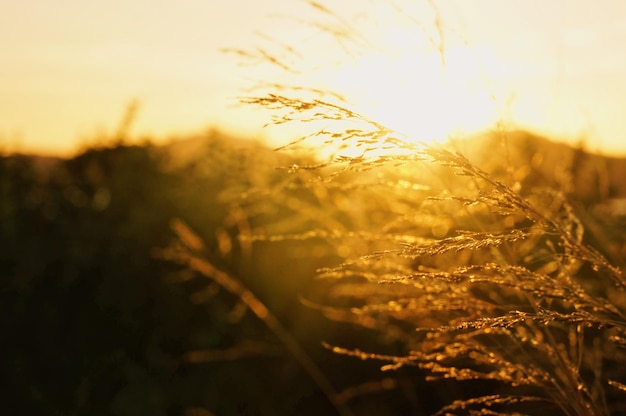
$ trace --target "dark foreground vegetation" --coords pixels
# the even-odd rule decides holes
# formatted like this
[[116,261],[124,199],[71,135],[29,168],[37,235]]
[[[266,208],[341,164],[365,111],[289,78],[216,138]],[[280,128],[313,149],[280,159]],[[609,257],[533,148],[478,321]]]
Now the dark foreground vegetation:
[[[121,145],[89,149],[69,160],[8,154],[0,158],[0,316],[3,413],[15,415],[307,415],[336,414],[377,415],[432,414],[448,404],[450,414],[467,414],[474,404],[505,412],[497,406],[520,405],[522,413],[551,414],[625,414],[626,393],[625,323],[618,318],[626,311],[626,298],[618,283],[597,276],[623,272],[626,253],[626,161],[596,156],[519,132],[493,134],[457,145],[478,167],[504,182],[567,226],[595,251],[584,253],[533,225],[536,219],[503,204],[500,214],[475,207],[490,202],[485,192],[477,203],[456,192],[456,200],[444,199],[447,191],[472,188],[458,183],[444,162],[418,171],[407,158],[384,162],[394,168],[381,175],[376,162],[346,161],[352,168],[329,172],[326,167],[302,168],[315,162],[302,160],[215,133],[161,147]],[[567,378],[568,362],[552,374],[550,359],[566,357],[576,363],[581,384],[578,400],[591,406],[571,409],[554,399],[570,391],[550,391],[550,378]],[[559,285],[527,288],[538,275],[571,281],[572,294]],[[503,229],[528,233],[504,242],[493,236]],[[461,229],[475,230],[473,243],[454,238]],[[455,325],[439,335],[415,330],[443,325]],[[430,273],[435,291],[417,287]],[[517,365],[506,353],[529,356]],[[585,298],[578,289],[596,296],[597,304]],[[536,296],[532,300],[517,293],[526,290]],[[480,322],[475,313],[494,320]],[[489,332],[502,332],[487,341]],[[496,149],[487,154],[475,149]]]

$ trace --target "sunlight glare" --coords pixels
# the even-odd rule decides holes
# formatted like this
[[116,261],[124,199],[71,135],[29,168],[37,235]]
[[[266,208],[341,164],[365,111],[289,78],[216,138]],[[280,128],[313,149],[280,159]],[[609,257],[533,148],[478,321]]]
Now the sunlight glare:
[[[414,143],[442,143],[452,136],[484,130],[492,126],[498,119],[498,103],[488,84],[488,70],[499,70],[497,59],[484,48],[473,47],[462,42],[452,43],[440,52],[424,39],[425,35],[414,25],[389,24],[370,28],[368,36],[374,46],[351,59],[346,59],[325,78],[326,86],[329,90],[338,92],[348,100],[353,110],[399,133],[407,140]],[[358,154],[359,150],[355,149],[351,154]]]
[[[355,95],[360,95],[356,100],[368,116],[390,128],[421,142],[445,141],[448,136],[460,132],[467,132],[485,129],[497,119],[496,105],[481,83],[480,74],[469,70],[472,58],[468,52],[461,50],[447,52],[447,65],[443,68],[438,54],[422,55],[415,54],[394,59],[382,56],[363,59],[360,63],[359,71],[362,77],[353,77]],[[365,83],[366,87],[359,92],[358,85]],[[350,83],[350,78],[345,76],[343,83]]]

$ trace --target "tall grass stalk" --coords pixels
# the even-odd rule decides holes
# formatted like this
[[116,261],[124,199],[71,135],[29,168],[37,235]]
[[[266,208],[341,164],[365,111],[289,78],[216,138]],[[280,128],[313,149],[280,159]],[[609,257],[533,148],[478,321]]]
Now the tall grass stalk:
[[[248,289],[244,283],[235,276],[220,269],[210,262],[205,254],[206,249],[200,237],[196,234],[181,220],[175,218],[172,222],[172,228],[178,237],[178,242],[159,254],[163,257],[180,264],[184,265],[190,270],[205,278],[209,279],[240,300],[243,307],[249,310],[264,323],[306,372],[325,395],[340,415],[347,416],[353,414],[340,398],[333,385],[297,341],[278,319],[252,291]],[[212,353],[223,359],[224,354]]]
[[[428,371],[428,381],[458,380],[460,397],[451,399],[437,414],[525,414],[608,415],[626,412],[622,403],[626,398],[626,283],[621,270],[585,242],[584,229],[567,194],[557,189],[547,189],[531,181],[521,166],[508,165],[487,173],[461,154],[408,137],[352,109],[348,101],[338,92],[327,93],[321,88],[272,82],[263,84],[269,92],[244,97],[241,101],[273,111],[272,123],[310,123],[312,132],[284,147],[307,144],[316,149],[332,149],[323,160],[286,167],[294,179],[292,188],[309,189],[318,198],[314,203],[303,201],[303,216],[315,211],[312,205],[321,204],[326,215],[311,217],[312,230],[297,234],[261,232],[248,238],[253,242],[295,239],[324,238],[334,245],[344,261],[319,270],[319,278],[331,283],[326,303],[304,301],[332,318],[380,332],[388,344],[381,343],[380,351],[364,351],[354,346],[326,345],[331,351],[355,358],[382,361],[381,371],[390,372],[406,366]],[[337,30],[322,24],[312,26],[336,39],[343,48],[355,47],[354,56],[361,52],[361,36],[323,5],[309,1],[311,8],[337,24]],[[284,47],[285,55],[236,51],[243,59],[253,56],[290,73],[302,73],[290,63],[299,47]],[[433,33],[438,33],[437,48],[445,65],[444,31],[438,11]],[[387,353],[391,344],[402,344],[402,353]],[[470,380],[476,395],[463,394]]]

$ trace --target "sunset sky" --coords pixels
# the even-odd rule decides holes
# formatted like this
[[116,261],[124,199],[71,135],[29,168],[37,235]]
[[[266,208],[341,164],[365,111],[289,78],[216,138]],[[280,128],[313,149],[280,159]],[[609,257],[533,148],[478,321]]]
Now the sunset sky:
[[[243,88],[263,72],[261,68],[237,66],[237,57],[219,51],[227,47],[244,48],[258,46],[260,33],[284,43],[300,39],[293,20],[279,18],[277,14],[304,19],[317,17],[311,7],[298,0],[183,0],[175,2],[141,0],[125,1],[29,0],[0,2],[0,150],[36,151],[51,154],[68,154],[101,134],[112,133],[132,99],[141,103],[132,134],[160,138],[216,126],[236,134],[272,136],[272,130],[259,132],[268,114],[232,106]],[[361,57],[329,78],[302,75],[294,81],[309,84],[330,79],[368,103],[362,107],[405,130],[416,126],[415,110],[425,116],[420,131],[437,137],[452,129],[484,129],[498,117],[562,140],[576,142],[587,136],[586,148],[626,156],[626,2],[620,0],[589,1],[575,0],[451,0],[436,2],[438,14],[425,2],[351,0],[321,4],[342,4],[336,13],[366,32],[383,46],[382,57]],[[425,28],[424,36],[438,33],[434,18],[439,17],[446,30],[446,85],[437,82],[438,54],[423,50],[423,57],[403,53],[407,30],[416,28],[386,17],[390,5],[405,6]],[[306,59],[327,58],[325,48],[302,51]],[[390,67],[394,76],[383,75]],[[301,44],[305,49],[316,44]]]

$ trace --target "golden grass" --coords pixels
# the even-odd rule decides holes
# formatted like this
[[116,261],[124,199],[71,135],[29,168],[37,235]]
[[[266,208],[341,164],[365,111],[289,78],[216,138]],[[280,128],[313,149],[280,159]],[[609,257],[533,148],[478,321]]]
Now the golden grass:
[[[601,252],[585,243],[585,227],[564,190],[545,188],[528,180],[531,170],[513,177],[521,158],[487,173],[459,153],[412,140],[354,111],[334,94],[316,98],[303,98],[300,92],[308,87],[271,83],[272,93],[244,98],[242,102],[272,110],[274,124],[323,122],[323,127],[290,144],[332,149],[325,160],[286,166],[291,181],[270,190],[264,189],[246,194],[246,209],[251,210],[270,192],[275,204],[289,206],[299,214],[241,236],[241,241],[251,244],[289,240],[325,239],[344,261],[319,270],[319,278],[331,283],[325,304],[302,300],[332,318],[383,333],[389,343],[400,342],[403,352],[394,354],[326,344],[328,349],[348,357],[381,361],[381,371],[391,372],[403,367],[415,367],[428,371],[428,381],[455,380],[461,383],[498,383],[497,393],[455,399],[435,414],[517,414],[550,411],[566,415],[608,415],[622,412],[626,379],[626,283],[621,269],[611,264]],[[251,293],[208,266],[196,269],[238,295],[257,316],[272,326],[277,326]],[[337,406],[344,406],[358,391],[395,388],[394,377],[387,377],[378,385],[365,384],[338,395],[323,378],[319,378]],[[282,68],[282,59],[263,53],[261,57]],[[326,7],[311,1],[311,6],[325,14],[331,13]],[[308,231],[289,232],[304,224]],[[332,33],[347,40],[346,31]],[[279,326],[273,330],[284,339]],[[240,51],[243,58],[252,56]]]

